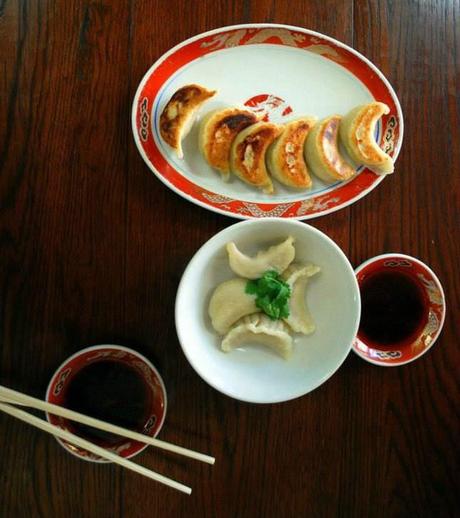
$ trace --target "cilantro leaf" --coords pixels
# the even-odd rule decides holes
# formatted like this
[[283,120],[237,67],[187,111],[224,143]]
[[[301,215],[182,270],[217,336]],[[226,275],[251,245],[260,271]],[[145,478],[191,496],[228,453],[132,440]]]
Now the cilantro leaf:
[[256,306],[266,314],[273,320],[289,317],[289,307],[288,303],[291,295],[291,291],[290,286],[281,279],[277,271],[265,271],[261,278],[255,280],[251,280],[246,283],[245,293],[256,295]]
[[249,294],[256,294],[257,292],[257,282],[252,280],[250,281],[248,281],[246,285],[245,292]]

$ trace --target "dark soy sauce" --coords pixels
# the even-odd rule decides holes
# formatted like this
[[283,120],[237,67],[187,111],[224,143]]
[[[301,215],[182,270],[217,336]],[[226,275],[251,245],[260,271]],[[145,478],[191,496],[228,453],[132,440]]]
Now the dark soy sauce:
[[[70,409],[131,430],[141,431],[146,421],[149,404],[149,390],[142,377],[134,368],[124,363],[113,360],[101,360],[84,367],[70,379],[65,396],[65,406]],[[75,422],[70,422],[77,435],[87,438],[99,444],[112,444],[124,440],[119,436]]]
[[398,271],[382,271],[370,275],[362,281],[360,286],[362,305],[362,311],[359,334],[362,338],[385,346],[400,345],[409,340],[414,338],[426,322],[427,316],[425,296],[423,289],[408,275]]

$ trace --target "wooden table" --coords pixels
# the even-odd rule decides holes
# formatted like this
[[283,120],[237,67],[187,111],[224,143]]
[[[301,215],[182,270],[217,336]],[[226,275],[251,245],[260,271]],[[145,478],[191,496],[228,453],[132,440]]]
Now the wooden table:
[[[113,466],[87,464],[65,453],[53,439],[5,416],[0,416],[0,516],[5,517],[204,517],[453,516],[459,512],[458,315],[460,286],[459,265],[460,87],[459,0],[418,1],[332,0],[276,2],[250,1],[152,1],[4,0],[0,2],[0,240],[0,383],[42,397],[50,376],[62,360],[79,349],[92,344],[117,343],[133,347],[148,356],[159,367],[167,385],[170,406],[161,438],[216,455],[215,468],[149,449],[137,461],[194,487],[191,498]],[[365,198],[345,210],[311,221],[344,248],[354,266],[377,254],[396,250],[420,257],[437,272],[445,288],[449,310],[442,337],[428,354],[408,366],[390,369],[373,367],[351,353],[342,368],[325,384],[307,396],[285,404],[258,406],[231,400],[206,385],[187,363],[176,337],[173,315],[175,294],[182,271],[200,244],[234,221],[192,205],[169,190],[150,173],[135,148],[130,129],[130,108],[137,84],[149,66],[170,47],[188,37],[213,27],[253,21],[288,23],[320,31],[350,44],[379,66],[395,87],[404,110],[406,134],[396,173]]]

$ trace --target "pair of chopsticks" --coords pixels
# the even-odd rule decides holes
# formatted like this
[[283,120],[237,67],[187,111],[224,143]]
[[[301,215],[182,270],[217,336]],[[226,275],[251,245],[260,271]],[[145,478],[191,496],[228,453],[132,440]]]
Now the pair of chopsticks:
[[90,442],[46,421],[17,408],[16,405],[28,407],[40,410],[77,422],[131,439],[210,464],[214,464],[215,458],[186,448],[153,438],[140,433],[129,430],[41,400],[16,391],[0,385],[0,411],[17,418],[22,421],[82,448],[123,467],[185,493],[191,494],[191,488],[153,471],[148,469]]

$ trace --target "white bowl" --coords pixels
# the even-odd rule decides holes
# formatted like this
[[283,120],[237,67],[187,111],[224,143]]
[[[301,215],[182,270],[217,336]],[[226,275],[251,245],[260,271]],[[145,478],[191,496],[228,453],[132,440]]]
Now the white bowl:
[[[360,294],[353,269],[344,253],[328,236],[311,226],[297,221],[278,218],[243,221],[224,229],[209,240],[198,250],[186,268],[179,286],[176,301],[175,314],[177,334],[183,350],[189,362],[199,375],[214,388],[231,397],[244,401],[258,403],[272,403],[290,400],[308,393],[326,381],[340,366],[348,354],[357,332],[360,316]],[[312,278],[307,288],[307,302],[316,325],[316,331],[310,336],[295,334],[293,355],[287,361],[265,347],[245,346],[226,354],[219,349],[221,339],[213,329],[208,314],[208,305],[212,292],[218,284],[236,276],[229,268],[225,244],[233,240],[243,252],[251,255],[286,238],[289,234],[295,238],[296,262],[312,262],[321,267],[321,272]]]

